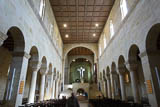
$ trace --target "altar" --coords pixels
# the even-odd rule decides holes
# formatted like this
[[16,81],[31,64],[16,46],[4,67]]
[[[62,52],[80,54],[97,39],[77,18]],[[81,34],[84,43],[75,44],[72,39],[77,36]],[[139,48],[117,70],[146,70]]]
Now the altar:
[[85,91],[84,92],[87,96],[89,99],[89,83],[73,83],[72,86],[73,91],[77,97],[81,97],[85,95],[83,94],[79,94],[79,92],[77,91],[81,90]]

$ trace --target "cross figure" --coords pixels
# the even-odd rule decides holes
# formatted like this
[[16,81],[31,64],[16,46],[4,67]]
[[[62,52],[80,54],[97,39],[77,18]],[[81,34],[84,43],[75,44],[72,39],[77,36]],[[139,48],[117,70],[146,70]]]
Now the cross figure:
[[77,69],[78,71],[79,73],[80,71],[80,79],[82,79],[83,78],[85,69],[81,67]]

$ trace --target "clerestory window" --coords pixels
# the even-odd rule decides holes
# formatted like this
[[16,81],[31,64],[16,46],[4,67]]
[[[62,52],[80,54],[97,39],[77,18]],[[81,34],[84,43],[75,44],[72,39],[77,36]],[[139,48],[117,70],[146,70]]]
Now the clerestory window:
[[40,5],[39,14],[42,19],[43,20],[45,12],[45,0],[41,0]]
[[110,20],[110,31],[111,39],[114,35],[114,28],[112,20]]
[[122,20],[125,18],[128,12],[126,0],[120,0],[120,6],[122,18]]
[[104,50],[106,47],[106,36],[104,32],[104,40],[103,38],[104,44]]

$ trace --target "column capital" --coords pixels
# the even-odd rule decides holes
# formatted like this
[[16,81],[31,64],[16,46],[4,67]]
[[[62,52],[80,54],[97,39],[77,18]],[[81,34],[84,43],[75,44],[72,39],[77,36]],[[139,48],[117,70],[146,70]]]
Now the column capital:
[[40,72],[41,75],[46,75],[48,72],[47,73],[46,69],[42,69],[41,67]]
[[125,65],[119,65],[118,69],[117,67],[117,72],[119,75],[123,75],[125,72]]
[[30,61],[29,67],[30,66],[31,67],[33,71],[37,71],[38,73],[38,69],[39,70],[41,66],[41,62],[37,61]]
[[147,54],[146,50],[142,52],[139,54],[140,59],[141,58],[144,58],[142,57],[147,56]]
[[53,70],[49,69],[48,71],[48,75],[52,75],[54,73]]
[[6,40],[8,36],[0,31],[0,47],[2,45],[5,40]]
[[42,62],[40,70],[41,75],[46,75],[48,73],[47,69],[46,64],[43,64]]
[[132,71],[136,71],[138,67],[138,64],[134,62],[129,62],[131,63],[127,62],[125,64],[127,69],[131,72]]
[[110,75],[107,75],[106,78],[108,80],[110,80]]
[[116,75],[116,73],[117,75],[116,70],[112,70],[110,73],[110,75]]

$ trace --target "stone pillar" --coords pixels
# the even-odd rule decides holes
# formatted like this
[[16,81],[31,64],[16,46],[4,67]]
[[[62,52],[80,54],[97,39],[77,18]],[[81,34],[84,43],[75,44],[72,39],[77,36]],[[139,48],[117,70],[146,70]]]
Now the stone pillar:
[[127,100],[126,99],[126,95],[125,88],[124,78],[125,68],[123,67],[119,67],[117,71],[118,71],[120,81],[121,95],[123,101]]
[[114,74],[115,76],[114,72],[112,72],[110,73],[111,83],[111,98],[114,99],[115,99],[115,93],[114,80]]
[[3,33],[0,31],[0,47],[2,45],[5,40],[6,40],[8,36]]
[[47,100],[51,98],[49,98],[50,96],[50,86],[51,78],[50,74],[47,74],[45,77],[45,84],[44,95],[44,99],[42,100]]
[[108,94],[108,98],[111,98],[111,87],[110,76],[108,74],[107,79],[107,86]]
[[106,91],[105,89],[106,93],[106,97],[108,98],[108,87],[107,80],[107,76],[105,76],[105,87]]
[[50,89],[50,93],[49,91],[50,98],[48,99],[51,99],[52,93],[53,84],[54,80],[54,72],[51,73],[51,78]]
[[119,76],[120,77],[120,81],[121,93],[122,100],[125,101],[126,99],[126,95],[124,82],[124,77],[121,73]]
[[58,99],[59,91],[59,79],[57,79],[56,82],[56,99]]
[[106,80],[103,81],[104,93],[104,97],[107,97],[106,92],[107,94],[106,89]]
[[105,98],[106,96],[106,85],[105,74],[103,74],[101,82],[102,91],[104,95]]
[[128,69],[130,73],[131,81],[132,88],[134,99],[135,104],[136,103],[140,103],[140,98],[139,94],[137,80],[135,71],[136,73],[137,69],[137,66],[138,68],[137,64],[133,63],[129,64],[127,62],[126,66]]
[[53,77],[52,89],[51,94],[51,99],[55,99],[55,95],[56,85],[56,68],[54,68]]
[[41,63],[36,64],[33,62],[31,62],[30,65],[32,69],[33,73],[32,71],[32,77],[30,89],[29,94],[28,103],[34,103],[35,92],[36,88],[37,74],[37,73],[40,68]]
[[41,81],[40,88],[40,92],[39,101],[43,101],[44,100],[44,96],[45,86],[45,79],[46,73],[47,75],[46,69],[42,69],[40,70],[41,76]]
[[6,97],[7,103],[6,101],[6,106],[9,107],[17,107],[21,105],[22,104],[23,94],[25,83],[26,74],[28,65],[28,60],[30,57],[30,55],[24,52],[14,52],[13,55],[12,62],[10,67],[10,71],[8,77],[8,84],[7,91],[8,95]]
[[54,82],[56,82],[54,78],[53,82],[52,89],[51,99],[55,99],[55,89],[56,83]]
[[[152,71],[154,73],[154,69],[153,71],[151,70],[149,62],[148,55],[147,55],[146,51],[142,51],[144,52],[140,53],[140,55],[139,55],[141,59],[143,69],[145,80],[145,81],[150,80],[151,82],[153,93],[148,93],[148,97],[150,105],[153,107],[159,107],[160,105],[160,101],[159,103],[160,96],[158,87],[156,83],[154,82],[154,86],[153,84],[153,80],[154,81],[156,81],[155,78],[152,78],[156,76],[151,73]],[[153,57],[157,57],[155,56],[159,54],[155,54],[158,52],[152,52],[151,50],[151,53],[147,53],[149,54]],[[146,88],[148,88],[147,84],[146,83]]]

